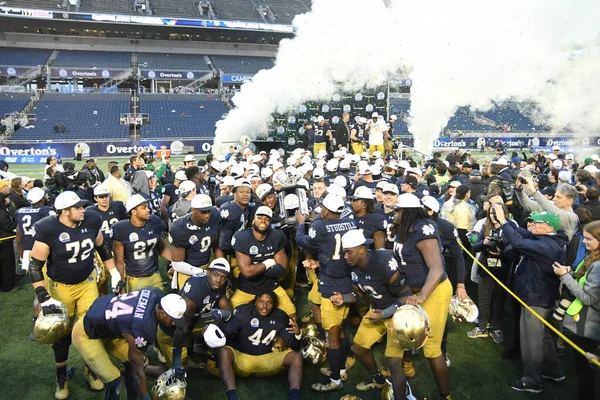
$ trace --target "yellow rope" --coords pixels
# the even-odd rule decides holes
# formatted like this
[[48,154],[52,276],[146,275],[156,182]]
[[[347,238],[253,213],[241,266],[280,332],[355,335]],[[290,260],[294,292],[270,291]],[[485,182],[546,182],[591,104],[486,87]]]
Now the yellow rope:
[[[586,352],[575,344],[558,330],[532,309],[521,299],[496,277],[475,257],[464,246],[461,241],[462,240],[457,239],[459,246],[484,270],[488,273],[490,277],[494,279],[497,283],[520,303],[523,307],[531,313],[537,318],[552,331],[555,333],[561,338],[568,344],[585,357],[586,356]],[[599,367],[600,367],[600,361],[593,359],[589,361]]]
[[0,238],[0,242],[7,240],[13,239],[17,236],[15,235],[11,236],[5,237],[4,238]]

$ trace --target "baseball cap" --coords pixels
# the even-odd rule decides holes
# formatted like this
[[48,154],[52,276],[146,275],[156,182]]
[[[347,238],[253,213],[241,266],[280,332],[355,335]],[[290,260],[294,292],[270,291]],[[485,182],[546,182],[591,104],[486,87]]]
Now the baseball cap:
[[432,210],[436,213],[438,213],[440,208],[440,204],[439,203],[434,197],[430,196],[424,196],[421,200],[422,204],[426,207]]
[[560,171],[558,177],[560,181],[565,182],[570,182],[572,177],[572,173],[569,171]]
[[556,192],[556,190],[554,187],[550,186],[549,186],[540,191],[540,193],[544,195],[548,195],[552,197],[554,197]]
[[70,191],[65,191],[57,196],[54,203],[54,207],[57,211],[72,207],[82,207],[87,204],[87,200],[81,200],[78,195],[74,192]]
[[334,184],[329,185],[327,189],[327,193],[335,195],[341,198],[343,202],[346,197],[347,192],[346,192],[345,188],[337,184],[333,183]]
[[511,160],[511,162],[517,164],[521,163],[522,159],[519,157],[513,157]]
[[552,151],[559,151],[561,150],[560,146],[556,145],[555,144],[552,148]]
[[373,112],[371,116],[373,118],[379,117],[379,116],[378,112]]
[[232,177],[228,175],[224,177],[223,177],[220,182],[221,185],[229,186],[233,186],[235,183],[235,178]]
[[34,204],[40,201],[45,195],[45,193],[43,189],[37,187],[33,187],[27,194],[27,200],[32,204]]
[[243,165],[239,164],[235,164],[237,165],[232,166],[230,171],[230,175],[236,178],[239,177],[240,177],[244,174],[245,170]]
[[556,160],[557,158],[558,157],[554,154],[550,154],[549,153],[548,158],[552,160]]
[[399,190],[397,186],[393,184],[389,183],[385,183],[385,184],[383,187],[383,193],[393,193],[397,195],[399,195]]
[[554,228],[555,232],[559,230],[561,226],[560,220],[555,214],[545,211],[541,212],[534,212],[530,214],[528,220],[532,220],[532,221],[544,223]]
[[260,174],[261,178],[266,179],[267,179],[273,175],[273,170],[270,168],[266,167],[262,169],[261,168]]
[[219,161],[215,160],[210,163],[210,167],[215,170],[220,172],[221,170],[221,163]]
[[413,189],[417,187],[418,183],[418,181],[413,177],[407,176],[400,181],[401,184],[406,184],[410,185]]
[[239,187],[247,187],[251,189],[251,185],[249,181],[246,179],[241,178],[236,180],[234,184],[234,190]]
[[102,196],[109,195],[111,194],[109,190],[106,186],[102,185],[99,185],[95,187],[93,191],[94,196]]
[[143,196],[139,194],[135,194],[128,199],[126,203],[126,211],[129,212],[138,206],[144,203],[148,202],[148,200],[143,197]]
[[469,172],[469,176],[482,176],[481,171],[476,169],[474,169]]
[[365,117],[360,117],[359,121],[357,122],[361,123],[365,123],[367,122],[367,118]]
[[254,155],[251,159],[253,163],[257,163],[263,160],[263,157],[259,154],[255,154],[257,155]]
[[539,188],[543,189],[551,184],[548,176],[544,174],[539,174],[536,179],[536,181],[538,184]]
[[508,160],[502,157],[500,157],[493,163],[499,164],[497,165],[507,166],[509,165]]
[[283,164],[280,162],[276,160],[272,163],[271,169],[273,170],[271,171],[275,171],[281,168],[283,168]]
[[406,170],[406,169],[410,168],[410,165],[408,161],[404,160],[400,160],[398,163],[398,167]]
[[33,181],[33,179],[29,177],[25,176],[21,176],[22,184],[24,185],[28,183]]
[[340,196],[330,193],[323,199],[322,206],[323,206],[328,210],[335,213],[341,213],[345,207],[342,199]]
[[184,315],[187,309],[187,305],[185,300],[181,296],[177,294],[172,293],[163,297],[160,301],[161,308],[164,310],[167,315],[169,315],[177,327],[185,328],[186,324]]
[[213,209],[215,207],[213,207],[211,198],[207,195],[203,194],[197,194],[192,198],[191,203],[191,208],[196,209],[198,209],[202,211],[208,211]]
[[372,200],[374,197],[371,191],[368,187],[364,186],[359,186],[355,191],[353,196],[351,197],[354,199],[359,199]]
[[345,187],[347,186],[347,182],[346,177],[343,176],[343,175],[340,175],[336,176],[333,182],[334,183],[339,185],[343,187]]
[[376,189],[384,190],[382,189],[389,183],[386,181],[379,181],[378,183],[377,181]]
[[297,185],[303,186],[306,190],[309,190],[310,184],[309,186],[309,182],[305,179],[300,179],[299,181],[298,179]]
[[182,170],[178,171],[177,171],[175,175],[175,179],[179,180],[181,182],[187,180],[187,177],[184,171]]
[[179,191],[181,195],[185,195],[192,191],[192,190],[196,189],[196,187],[195,183],[189,180],[182,181],[179,187]]
[[318,167],[313,170],[313,178],[318,179],[320,179],[324,177],[324,172],[323,168],[319,167]]
[[361,175],[371,175],[371,167],[368,165],[361,165],[359,171]]
[[255,216],[266,216],[270,218],[271,219],[273,215],[273,213],[271,209],[269,207],[265,206],[259,206],[255,213]]
[[404,193],[400,195],[399,194],[397,201],[395,208],[394,206],[395,209],[406,208],[421,208],[421,202],[419,198],[415,195],[411,193]]
[[559,159],[552,161],[552,167],[556,169],[561,169],[563,167],[562,160],[557,160]]
[[377,151],[373,152],[372,158],[377,159],[381,158],[382,157],[381,152]]
[[398,119],[396,115],[391,115],[390,118],[392,120],[397,120]]
[[274,189],[271,185],[267,183],[259,184],[256,190],[256,194],[259,200],[262,201],[268,194],[273,193],[274,193]]
[[584,163],[587,164],[591,164],[595,161],[590,157],[588,157],[584,159]]
[[406,168],[406,171],[405,169],[406,174],[411,173],[416,174],[418,176],[422,176],[423,174],[420,168],[416,168],[408,167],[410,168]]
[[460,185],[461,187],[461,182],[457,181],[453,181],[449,183],[449,186],[455,188],[459,187]]
[[229,274],[230,272],[230,265],[227,259],[221,257],[213,260],[210,264],[208,268],[209,270],[214,271],[223,272],[221,273]]
[[196,161],[196,159],[194,155],[191,155],[189,154],[184,157],[184,162]]
[[574,160],[574,155],[572,154],[567,154],[566,156],[566,160]]
[[585,170],[591,173],[596,173],[600,171],[596,166],[592,164],[593,165],[588,165],[583,168]]
[[348,249],[370,244],[374,242],[372,239],[366,239],[362,231],[358,229],[351,229],[345,233],[342,237],[342,248]]
[[371,167],[371,174],[377,176],[381,175],[382,171],[381,165],[375,164]]
[[336,159],[332,159],[328,161],[327,160],[326,167],[327,171],[332,172],[333,172],[337,171],[338,167],[338,162]]
[[369,152],[365,151],[366,152],[361,153],[360,157],[364,160],[368,160],[370,157],[370,156]]
[[287,210],[292,210],[300,208],[300,201],[299,197],[295,194],[291,193],[286,195],[283,202],[284,204],[284,209]]
[[346,159],[342,160],[341,160],[339,164],[339,168],[342,170],[349,170],[350,166],[350,162]]
[[145,170],[144,172],[145,172],[147,178],[149,179],[153,177],[157,177],[154,174],[154,172],[149,170]]

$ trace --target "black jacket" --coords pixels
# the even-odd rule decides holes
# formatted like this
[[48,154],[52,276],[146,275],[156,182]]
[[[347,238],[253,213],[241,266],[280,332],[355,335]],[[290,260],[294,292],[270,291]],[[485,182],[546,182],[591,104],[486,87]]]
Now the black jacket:
[[340,121],[334,133],[333,132],[333,136],[335,139],[336,145],[336,149],[338,149],[340,145],[347,148],[348,144],[349,132],[349,127],[342,121]]
[[592,214],[592,219],[595,220],[600,220],[600,200],[588,200],[583,203],[583,206],[588,209],[589,209]]
[[[10,237],[15,235],[16,224],[15,213],[14,208],[5,206],[0,206],[0,238]],[[4,201],[5,197],[0,195],[0,200]]]
[[477,181],[473,180],[468,182],[468,187],[471,193],[470,198],[475,201],[480,208],[482,207],[482,203],[480,200],[481,196],[486,194],[487,192],[487,186],[485,182],[483,181]]

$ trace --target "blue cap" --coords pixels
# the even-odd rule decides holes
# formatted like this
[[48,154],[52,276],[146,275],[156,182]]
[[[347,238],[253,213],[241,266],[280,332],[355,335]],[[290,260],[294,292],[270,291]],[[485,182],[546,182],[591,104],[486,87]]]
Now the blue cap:
[[523,161],[522,160],[520,157],[514,157],[510,160],[514,163],[517,164]]

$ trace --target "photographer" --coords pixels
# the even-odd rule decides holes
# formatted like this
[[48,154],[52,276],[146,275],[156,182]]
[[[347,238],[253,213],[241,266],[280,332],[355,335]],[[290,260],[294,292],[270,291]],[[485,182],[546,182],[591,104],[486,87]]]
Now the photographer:
[[[563,292],[567,291],[574,299],[566,309],[566,314],[564,318],[564,327],[573,334],[570,339],[580,347],[587,352],[593,352],[600,342],[600,312],[596,308],[600,302],[600,221],[594,221],[584,226],[584,242],[588,255],[573,272],[570,267],[564,266],[557,262],[553,264],[554,272],[565,286]],[[579,391],[577,399],[587,399],[593,397],[595,373],[587,363],[586,358],[579,353],[575,353],[574,357],[578,380]]]
[[[502,331],[504,308],[506,297],[506,293],[484,269],[478,269],[479,280],[478,285],[479,311],[479,325],[467,333],[468,338],[477,338],[491,336],[495,343],[501,344],[504,340]],[[502,227],[496,228],[498,222],[494,216],[494,209],[489,207],[483,228],[479,233],[477,241],[472,244],[472,251],[480,253],[479,260],[495,277],[506,283],[507,278],[515,259],[515,253],[510,245],[502,236]],[[508,210],[504,204],[501,196],[493,196],[488,199],[490,204],[496,204],[502,207],[505,215],[508,215]],[[519,227],[515,221],[508,220],[515,227]],[[491,326],[487,328],[488,321]]]
[[[495,214],[494,229],[502,229],[502,239],[512,246],[522,257],[515,273],[515,292],[532,309],[544,319],[549,319],[559,292],[559,280],[551,267],[555,262],[564,263],[567,237],[562,229],[558,216],[549,212],[534,212],[529,216],[527,229],[516,228],[506,218],[504,208],[498,204],[492,204]],[[541,393],[542,371],[544,376],[555,381],[564,380],[564,375],[549,329],[527,309],[522,308],[520,322],[520,338],[524,375],[519,379],[508,381],[509,386],[515,390],[536,393]]]
[[[578,217],[573,211],[572,207],[578,196],[577,190],[571,185],[564,183],[558,184],[553,201],[548,200],[541,192],[536,189],[532,178],[528,177],[520,176],[517,180],[515,189],[518,200],[526,212],[537,212],[546,211],[555,214],[560,220],[560,225],[565,232],[570,240],[577,229],[578,221]],[[528,198],[532,195],[532,199]]]

